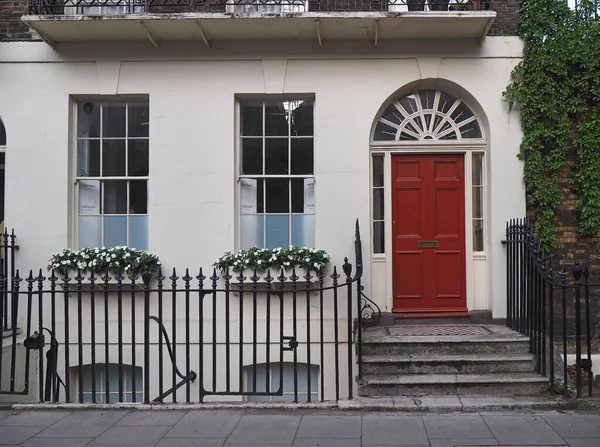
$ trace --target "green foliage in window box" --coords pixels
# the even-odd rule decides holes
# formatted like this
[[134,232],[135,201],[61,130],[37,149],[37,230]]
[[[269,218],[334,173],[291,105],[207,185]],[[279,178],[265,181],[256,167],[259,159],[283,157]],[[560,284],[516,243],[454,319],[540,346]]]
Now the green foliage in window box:
[[125,275],[133,273],[138,274],[142,273],[146,268],[150,273],[154,273],[160,268],[160,262],[157,256],[142,250],[131,248],[124,246],[120,246],[112,248],[85,248],[79,251],[67,249],[54,254],[51,258],[47,267],[49,271],[52,270],[61,275],[65,274],[70,270],[86,272],[92,272],[102,275],[108,271],[112,273],[116,273],[121,272]]
[[253,247],[240,251],[236,254],[229,252],[218,258],[213,265],[224,272],[228,268],[235,272],[239,272],[243,270],[251,270],[264,271],[268,269],[278,270],[283,269],[289,270],[296,268],[308,269],[316,272],[325,268],[330,261],[330,256],[323,250],[319,250],[312,248],[290,246],[286,248],[264,249]]
[[577,194],[576,213],[579,217],[579,230],[582,236],[595,235],[600,226],[600,21],[595,17],[596,7],[591,0],[581,0],[576,11],[569,8],[567,2],[552,0],[529,0],[521,3],[518,33],[524,41],[524,59],[514,68],[512,82],[504,93],[505,99],[511,107],[516,103],[520,107],[523,136],[519,157],[524,163],[524,179],[529,207],[535,212],[534,230],[541,242],[549,249],[555,239],[553,220],[557,209],[562,200],[562,193],[558,184],[564,172],[569,151],[575,155],[574,175],[567,180]]

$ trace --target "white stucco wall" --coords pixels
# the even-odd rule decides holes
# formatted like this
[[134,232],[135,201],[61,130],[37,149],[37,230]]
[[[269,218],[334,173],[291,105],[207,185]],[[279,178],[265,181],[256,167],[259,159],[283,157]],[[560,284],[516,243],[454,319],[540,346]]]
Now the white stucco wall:
[[[150,106],[149,250],[159,255],[165,266],[195,271],[200,266],[209,267],[217,256],[235,248],[236,209],[235,204],[235,99],[237,94],[309,94],[315,96],[315,167],[316,187],[315,246],[327,250],[339,266],[344,256],[353,257],[354,220],[358,218],[362,227],[366,291],[370,291],[370,244],[369,136],[374,117],[384,102],[406,84],[423,79],[441,78],[476,100],[488,128],[487,246],[488,293],[494,317],[504,317],[504,252],[501,243],[507,219],[524,215],[525,201],[521,178],[522,166],[516,157],[521,137],[518,115],[509,111],[501,96],[521,55],[521,43],[516,37],[488,37],[480,46],[470,42],[383,42],[375,49],[370,42],[331,42],[320,49],[315,42],[218,44],[209,49],[188,44],[155,49],[148,46],[121,45],[117,48],[88,45],[66,45],[54,50],[42,43],[0,43],[0,114],[7,128],[6,183],[6,227],[16,229],[20,246],[17,265],[23,270],[44,268],[51,254],[72,245],[71,225],[70,118],[70,96],[148,94]],[[372,296],[384,309],[388,297]]]

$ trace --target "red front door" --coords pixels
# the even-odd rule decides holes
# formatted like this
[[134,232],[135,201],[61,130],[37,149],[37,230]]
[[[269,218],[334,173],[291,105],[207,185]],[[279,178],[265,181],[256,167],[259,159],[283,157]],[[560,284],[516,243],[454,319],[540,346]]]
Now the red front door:
[[392,157],[393,219],[393,312],[410,314],[420,313],[438,313],[443,315],[466,312],[465,273],[465,213],[464,190],[464,155],[444,155],[398,155]]

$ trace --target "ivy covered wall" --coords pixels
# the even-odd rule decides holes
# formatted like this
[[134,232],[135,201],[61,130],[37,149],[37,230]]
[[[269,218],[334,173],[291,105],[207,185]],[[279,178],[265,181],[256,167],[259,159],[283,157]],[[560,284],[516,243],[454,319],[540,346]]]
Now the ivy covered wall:
[[[529,207],[535,218],[535,231],[542,242],[548,247],[556,246],[557,242],[575,242],[583,238],[598,236],[600,228],[600,21],[597,16],[598,0],[580,0],[576,11],[569,8],[565,0],[523,0],[517,33],[524,40],[524,59],[515,69],[512,82],[505,91],[505,98],[511,106],[520,108],[524,136],[521,146],[520,156],[524,163],[524,177]],[[560,222],[566,217],[568,222]]]

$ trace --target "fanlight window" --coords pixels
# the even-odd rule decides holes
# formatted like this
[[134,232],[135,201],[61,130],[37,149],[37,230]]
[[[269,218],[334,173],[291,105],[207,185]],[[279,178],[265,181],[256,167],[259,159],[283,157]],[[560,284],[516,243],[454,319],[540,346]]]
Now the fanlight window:
[[481,127],[474,113],[463,101],[445,92],[433,90],[420,90],[411,94],[402,97],[392,102],[378,119],[374,134],[374,141],[416,141],[439,140],[459,140],[482,139]]

